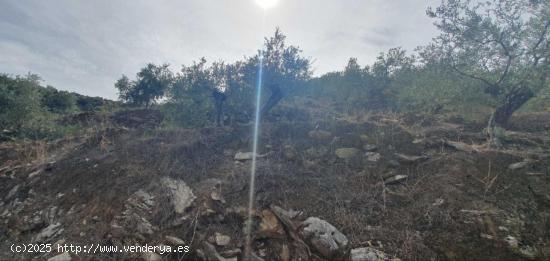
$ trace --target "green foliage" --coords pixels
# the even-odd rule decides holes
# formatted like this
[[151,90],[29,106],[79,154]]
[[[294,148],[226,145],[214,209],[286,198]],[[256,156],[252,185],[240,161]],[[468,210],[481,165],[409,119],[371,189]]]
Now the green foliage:
[[168,68],[168,64],[158,66],[150,63],[139,72],[137,73],[135,81],[130,81],[127,76],[123,75],[115,84],[115,88],[117,88],[119,92],[119,99],[127,103],[148,107],[152,104],[156,103],[158,100],[164,96],[165,92],[171,85],[173,81],[173,76]]
[[269,97],[264,104],[262,110],[263,114],[267,113],[273,107],[284,97],[299,87],[303,87],[311,75],[310,67],[311,63],[309,59],[301,56],[301,50],[296,46],[287,46],[285,41],[287,37],[277,28],[273,36],[265,39],[264,49],[259,51],[255,56],[249,58],[243,68],[243,74],[246,82],[251,86],[256,86],[259,76],[259,64],[262,63],[262,84],[269,92]]
[[475,79],[485,84],[485,92],[500,100],[499,105],[496,110],[495,120],[500,124],[505,123],[512,113],[534,96],[545,84],[548,80],[550,67],[550,45],[548,36],[550,28],[550,7],[548,1],[516,0],[494,0],[481,2],[466,0],[444,0],[436,10],[428,9],[427,14],[436,20],[435,26],[442,32],[431,44],[423,48],[421,55],[425,61],[431,62],[436,61],[447,66],[460,75]]
[[0,127],[16,130],[28,129],[34,119],[38,118],[40,111],[40,97],[38,92],[39,82],[39,76],[29,74],[25,77],[20,77],[12,78],[7,75],[0,75]]
[[41,96],[41,102],[42,106],[46,108],[48,111],[56,113],[63,113],[74,112],[76,109],[76,99],[75,95],[70,93],[66,91],[60,91],[50,86],[48,86],[41,90],[42,95]]
[[79,110],[84,111],[97,111],[102,109],[105,105],[114,103],[115,102],[109,101],[108,101],[100,97],[92,97],[81,95],[76,94],[76,104]]

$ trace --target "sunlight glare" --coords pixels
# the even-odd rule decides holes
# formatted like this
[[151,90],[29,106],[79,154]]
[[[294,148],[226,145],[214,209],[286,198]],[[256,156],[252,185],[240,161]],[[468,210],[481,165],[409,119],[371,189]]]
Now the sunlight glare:
[[274,7],[278,2],[278,0],[255,0],[256,4],[260,6],[260,7],[264,9],[268,9]]

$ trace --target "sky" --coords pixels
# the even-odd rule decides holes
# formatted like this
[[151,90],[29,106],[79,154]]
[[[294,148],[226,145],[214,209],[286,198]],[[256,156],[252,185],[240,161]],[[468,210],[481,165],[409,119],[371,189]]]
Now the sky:
[[264,37],[272,35],[277,25],[287,37],[287,43],[299,46],[303,51],[303,55],[313,60],[314,76],[343,69],[350,57],[356,57],[361,65],[371,64],[380,53],[399,46],[411,51],[416,47],[427,43],[438,33],[432,22],[424,13],[428,6],[437,6],[440,0],[280,0],[276,6],[266,10],[262,9],[252,0],[103,0],[85,1],[63,0],[0,0],[0,72],[15,75],[25,75],[29,72],[37,74],[43,79],[43,85],[51,85],[59,89],[72,91],[87,95],[116,99],[117,93],[113,83],[124,74],[131,78],[148,63],[169,63],[172,71],[179,71],[182,64],[190,64],[204,56],[209,61],[222,61],[232,62],[254,54],[261,45]]

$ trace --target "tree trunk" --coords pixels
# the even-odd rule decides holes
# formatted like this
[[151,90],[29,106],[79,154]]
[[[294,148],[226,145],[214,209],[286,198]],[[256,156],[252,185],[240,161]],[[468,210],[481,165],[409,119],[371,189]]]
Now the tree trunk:
[[494,117],[495,124],[502,127],[506,125],[509,119],[516,110],[517,110],[535,95],[532,90],[526,87],[522,86],[517,86],[519,87],[513,89],[508,93],[506,94],[505,98],[504,103],[495,110]]
[[219,128],[223,123],[223,107],[224,101],[227,99],[226,94],[218,90],[213,90],[212,95],[214,99],[214,103],[216,112],[216,124]]
[[279,87],[277,86],[272,86],[271,89],[271,94],[269,98],[262,108],[261,113],[262,115],[266,115],[283,97],[283,93]]
[[488,137],[489,147],[494,148],[501,148],[502,146],[501,136],[503,135],[503,129],[514,112],[518,109],[534,96],[533,90],[523,86],[518,86],[510,91],[504,98],[503,104],[496,108],[495,112],[491,116],[488,123],[487,129],[487,133]]

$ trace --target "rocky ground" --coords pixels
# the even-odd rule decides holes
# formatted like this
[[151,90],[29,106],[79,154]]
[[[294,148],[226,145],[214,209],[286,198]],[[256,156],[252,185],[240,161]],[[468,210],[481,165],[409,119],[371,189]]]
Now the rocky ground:
[[[384,113],[353,116],[337,113],[306,99],[307,106],[292,104],[281,108],[262,124],[253,220],[253,254],[257,260],[549,260],[550,254],[550,129],[542,115],[515,117],[504,135],[505,148],[498,150],[486,149],[482,126],[464,123],[458,118],[451,119]],[[120,112],[110,117],[76,116],[65,121],[82,123],[90,129],[87,133],[50,142],[10,140],[0,143],[0,260],[136,260],[241,260],[245,243],[244,227],[247,221],[248,187],[250,164],[251,124],[236,124],[220,128],[184,129],[161,127],[162,115],[154,111]],[[26,243],[128,245],[189,245],[190,252],[177,254],[150,254],[108,253],[84,254],[34,253],[16,254],[8,250],[14,244]]]

